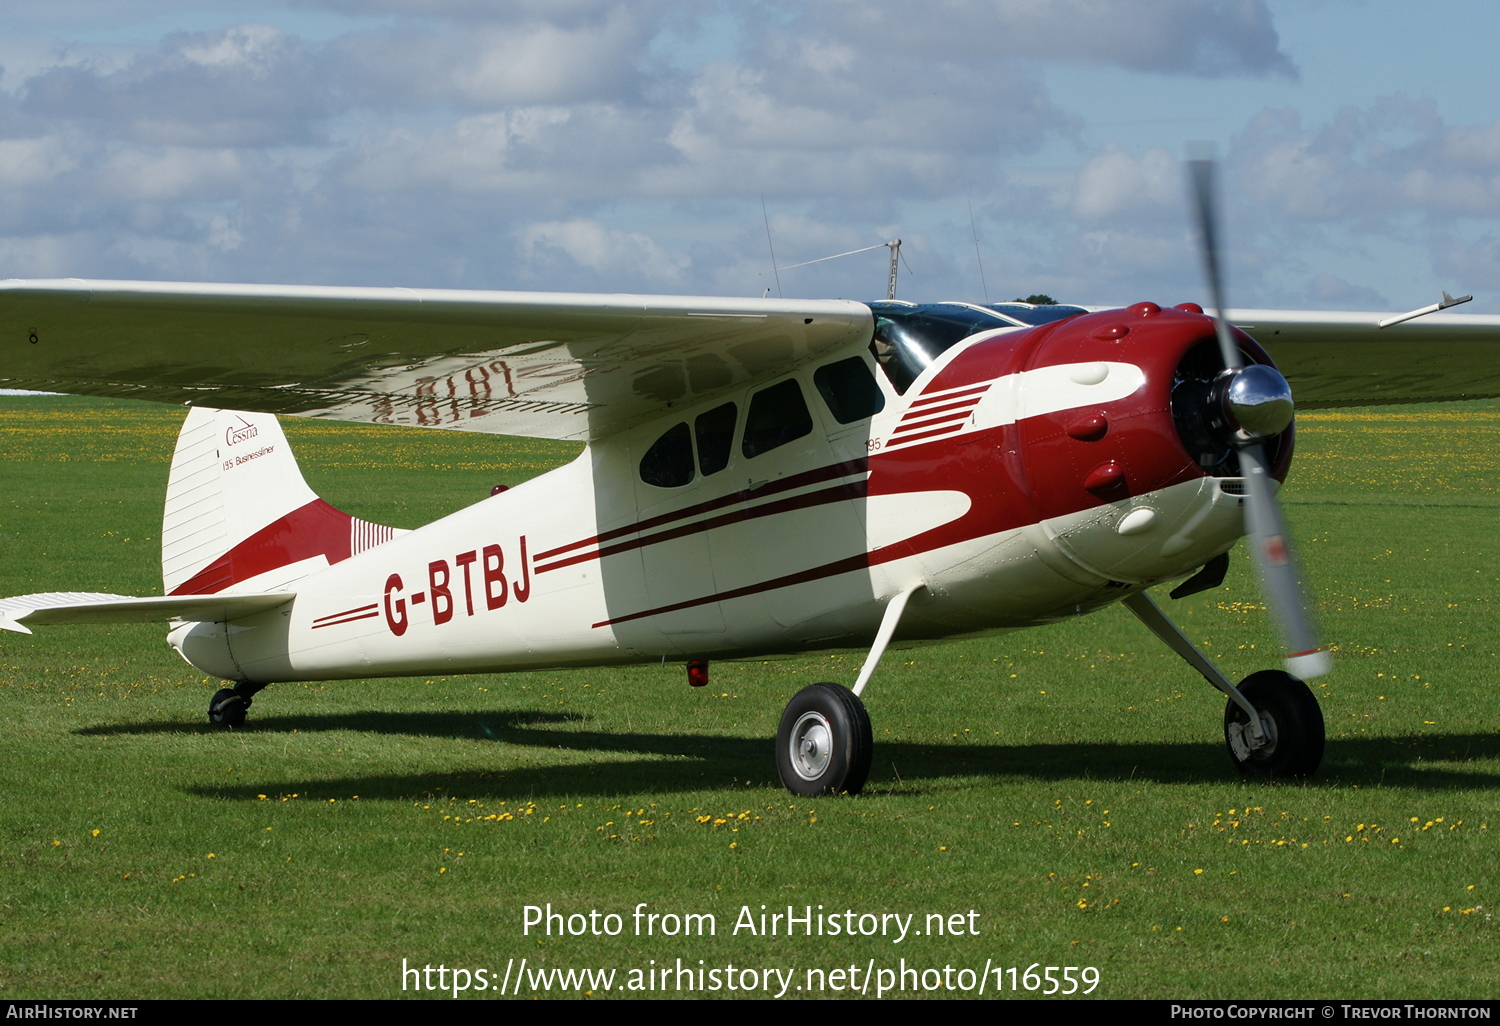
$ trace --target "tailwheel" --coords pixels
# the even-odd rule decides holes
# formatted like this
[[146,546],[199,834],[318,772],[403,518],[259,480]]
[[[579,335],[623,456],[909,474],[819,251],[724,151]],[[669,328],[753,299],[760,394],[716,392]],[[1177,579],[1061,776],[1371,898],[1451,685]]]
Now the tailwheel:
[[226,688],[216,692],[211,700],[208,713],[209,722],[215,726],[237,727],[244,724],[251,701],[250,696],[232,688]]
[[873,742],[870,720],[861,700],[852,691],[832,683],[818,683],[805,688],[791,699],[781,718],[776,744],[777,765],[781,780],[790,792],[804,796],[859,793],[867,778],[871,761]]
[[1265,737],[1264,744],[1255,748],[1246,712],[1231,699],[1225,710],[1225,736],[1233,762],[1243,775],[1269,778],[1307,777],[1317,770],[1324,752],[1325,730],[1320,705],[1304,681],[1278,670],[1264,670],[1251,675],[1238,684],[1240,692],[1258,712]]

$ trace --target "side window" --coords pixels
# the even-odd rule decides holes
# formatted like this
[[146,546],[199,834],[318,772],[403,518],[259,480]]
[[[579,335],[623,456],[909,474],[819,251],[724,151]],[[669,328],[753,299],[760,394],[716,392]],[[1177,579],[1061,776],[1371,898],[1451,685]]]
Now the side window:
[[814,382],[833,416],[842,425],[870,417],[884,408],[884,398],[870,370],[862,358],[854,357],[820,367],[814,372]]
[[747,458],[753,458],[812,432],[813,422],[796,379],[789,379],[756,393],[751,400],[741,449]]
[[683,422],[672,427],[659,438],[648,450],[640,462],[640,475],[642,480],[649,484],[665,488],[676,488],[690,483],[694,477],[694,464],[691,437],[687,423]]
[[699,416],[694,423],[699,460],[699,468],[705,477],[724,469],[728,464],[731,453],[733,436],[737,418],[737,406],[731,402],[715,408]]

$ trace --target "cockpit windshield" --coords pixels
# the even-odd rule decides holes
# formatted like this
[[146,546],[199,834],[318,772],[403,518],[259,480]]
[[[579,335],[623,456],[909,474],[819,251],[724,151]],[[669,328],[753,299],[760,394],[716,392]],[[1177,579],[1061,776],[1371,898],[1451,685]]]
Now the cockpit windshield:
[[903,393],[923,370],[949,348],[971,335],[1000,328],[1022,326],[1021,322],[982,307],[959,303],[917,304],[888,300],[868,304],[875,313],[876,321],[873,346],[877,360],[898,392]]
[[1032,326],[1049,323],[1079,314],[1087,312],[1084,308],[1065,304],[1036,305],[1025,303],[991,303],[987,308]]
[[1024,303],[993,304],[986,306],[957,302],[918,304],[894,300],[869,302],[876,319],[872,348],[878,361],[898,393],[904,393],[921,373],[946,350],[971,336],[996,329],[1038,326],[1086,312],[1083,308],[1069,305],[1035,305]]

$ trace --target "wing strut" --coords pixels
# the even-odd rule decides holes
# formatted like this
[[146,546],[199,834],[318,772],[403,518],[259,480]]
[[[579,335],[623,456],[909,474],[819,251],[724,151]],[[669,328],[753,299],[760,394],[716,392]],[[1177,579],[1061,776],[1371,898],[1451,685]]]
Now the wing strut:
[[1154,634],[1195,669],[1211,684],[1227,696],[1247,713],[1252,743],[1258,746],[1266,743],[1259,713],[1225,674],[1197,648],[1180,628],[1167,616],[1146,592],[1138,592],[1123,600],[1123,604],[1143,622]]
[[854,686],[853,693],[859,697],[872,676],[890,641],[912,594],[927,585],[919,581],[896,595],[888,603],[875,639]]

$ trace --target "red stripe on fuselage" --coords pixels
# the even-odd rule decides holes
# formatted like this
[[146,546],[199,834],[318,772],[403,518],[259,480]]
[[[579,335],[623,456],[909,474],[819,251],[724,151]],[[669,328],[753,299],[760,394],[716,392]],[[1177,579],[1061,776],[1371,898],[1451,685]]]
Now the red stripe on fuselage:
[[744,522],[779,513],[863,497],[866,493],[866,483],[859,481],[735,511],[716,517],[619,544],[598,549],[535,568],[537,574],[576,564],[711,530],[733,523]]
[[904,422],[892,432],[892,441],[898,440],[902,435],[921,431],[940,426],[960,426],[971,414],[971,410],[966,409],[921,421]]
[[715,499],[609,531],[537,554],[533,559],[534,563],[589,545],[598,544],[728,506],[832,479],[867,471],[868,459],[861,458],[812,470],[751,489],[746,489]]
[[172,595],[214,594],[232,585],[286,565],[321,555],[332,565],[351,556],[351,517],[320,499],[316,499],[271,523],[236,545],[172,591]]
[[958,402],[910,411],[902,418],[901,424],[915,422],[930,417],[956,410],[968,411],[973,409],[979,402],[979,397],[972,397]]
[[365,612],[369,610],[374,610],[378,608],[378,603],[369,603],[362,606],[316,618],[312,622],[315,624],[352,615],[352,614]]
[[380,613],[378,610],[347,617],[343,619],[330,620],[326,622],[316,623],[312,625],[311,629],[319,629],[336,625],[340,625],[365,619],[379,617]]
[[956,422],[934,430],[891,439],[891,446],[894,447],[938,437],[949,436],[960,430],[963,426],[963,422]]
[[[766,581],[613,618],[594,624],[596,628],[752,595],[851,572],[1035,522],[1023,484],[1014,478],[998,489],[993,482],[1007,477],[1005,462],[997,468],[991,455],[1006,427],[966,435],[963,440],[910,446],[892,454],[880,453],[869,458],[871,473],[863,488],[867,496],[956,489],[959,481],[971,484],[992,478],[992,482],[970,492],[971,511],[954,521],[871,552],[848,557]],[[955,475],[943,471],[957,465],[960,472]]]
[[909,411],[933,404],[985,392],[994,382],[986,382],[981,385],[965,389],[937,390],[940,394],[926,393],[912,402],[909,407]]

